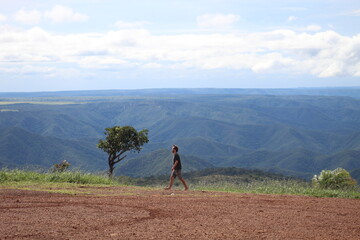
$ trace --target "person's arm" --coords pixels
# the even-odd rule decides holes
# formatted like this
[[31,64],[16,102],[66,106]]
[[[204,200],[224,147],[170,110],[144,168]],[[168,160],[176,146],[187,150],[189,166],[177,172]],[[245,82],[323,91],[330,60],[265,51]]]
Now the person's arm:
[[172,171],[174,171],[174,170],[178,164],[179,162],[180,161],[176,160],[172,168]]

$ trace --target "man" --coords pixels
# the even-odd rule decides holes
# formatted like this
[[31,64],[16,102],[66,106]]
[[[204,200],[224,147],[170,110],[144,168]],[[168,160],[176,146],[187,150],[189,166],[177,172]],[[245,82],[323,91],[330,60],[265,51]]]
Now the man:
[[169,186],[164,189],[167,190],[171,190],[175,178],[178,177],[181,182],[183,183],[185,191],[189,189],[184,179],[182,178],[181,173],[181,169],[182,169],[180,157],[178,153],[178,146],[174,145],[172,146],[173,160],[172,173],[171,173]]

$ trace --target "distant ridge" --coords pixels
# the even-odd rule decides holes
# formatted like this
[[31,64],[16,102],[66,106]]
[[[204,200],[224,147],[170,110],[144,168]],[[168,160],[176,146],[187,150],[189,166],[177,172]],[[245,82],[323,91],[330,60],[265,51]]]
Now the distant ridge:
[[84,170],[93,170],[95,169],[102,170],[106,167],[103,163],[102,159],[104,156],[100,151],[85,142],[73,140],[67,140],[55,138],[56,137],[43,136],[29,132],[21,128],[15,127],[7,127],[9,128],[0,129],[0,168],[24,168],[47,169],[51,168],[54,164],[59,163],[63,160],[67,160],[76,168],[80,168]]
[[319,88],[271,88],[265,89],[229,88],[179,88],[147,89],[109,90],[87,90],[65,91],[55,91],[33,92],[0,92],[0,97],[12,98],[47,97],[73,97],[96,96],[138,96],[145,95],[143,96],[160,95],[175,95],[202,94],[223,94],[227,95],[230,94],[253,95],[299,95],[322,96],[342,96],[346,97],[360,98],[360,87],[321,87]]
[[[138,129],[149,129],[149,143],[145,145],[140,154],[130,154],[116,170],[119,175],[144,176],[166,174],[171,167],[171,144],[180,145],[180,153],[184,161],[184,172],[214,167],[234,167],[263,170],[310,179],[312,175],[317,174],[322,170],[342,167],[357,175],[360,168],[360,99],[339,96],[269,95],[215,94],[170,94],[166,95],[141,96],[87,97],[24,98],[22,99],[0,98],[0,166],[19,167],[27,167],[29,164],[46,167],[65,159],[71,162],[73,168],[84,168],[94,171],[104,171],[107,167],[105,154],[96,147],[98,140],[104,137],[104,128],[116,125],[130,125]],[[213,92],[220,90],[212,88]]]
[[[240,168],[231,167],[227,168],[207,168],[199,170],[191,171],[183,173],[183,177],[191,184],[207,184],[207,185],[223,183],[238,184],[255,182],[270,181],[276,181],[291,180],[295,181],[304,182],[304,180],[300,178],[290,177],[280,174],[273,173],[260,170],[256,169],[248,169]],[[148,176],[142,176],[142,179],[135,180],[137,184],[142,185],[158,185],[166,183],[169,177],[169,173],[164,175]]]

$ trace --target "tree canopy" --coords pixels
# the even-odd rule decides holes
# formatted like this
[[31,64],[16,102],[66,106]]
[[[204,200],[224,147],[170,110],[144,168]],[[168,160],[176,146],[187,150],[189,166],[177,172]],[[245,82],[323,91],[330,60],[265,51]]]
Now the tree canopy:
[[110,128],[106,128],[104,133],[106,136],[105,140],[99,140],[98,147],[108,154],[109,176],[111,177],[116,164],[123,160],[127,155],[122,156],[126,152],[130,151],[139,152],[142,148],[143,144],[147,143],[149,141],[147,136],[148,134],[148,130],[144,129],[138,132],[137,130],[130,126],[115,126]]

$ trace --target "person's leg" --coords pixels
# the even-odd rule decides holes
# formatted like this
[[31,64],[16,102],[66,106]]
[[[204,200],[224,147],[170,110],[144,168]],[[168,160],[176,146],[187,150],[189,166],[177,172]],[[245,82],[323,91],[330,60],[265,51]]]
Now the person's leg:
[[186,182],[182,177],[181,170],[178,170],[177,173],[177,175],[179,179],[182,183],[184,185],[184,189],[185,191],[189,189],[186,183]]
[[183,178],[179,178],[180,180],[183,184],[185,189],[183,190],[187,191],[189,188],[186,183],[186,182]]
[[166,190],[170,190],[171,189],[174,182],[174,178],[172,175],[170,178],[169,186],[164,189]]
[[169,186],[164,189],[166,190],[170,190],[172,188],[176,174],[175,176],[174,172],[175,171],[173,171],[170,177],[170,179]]

